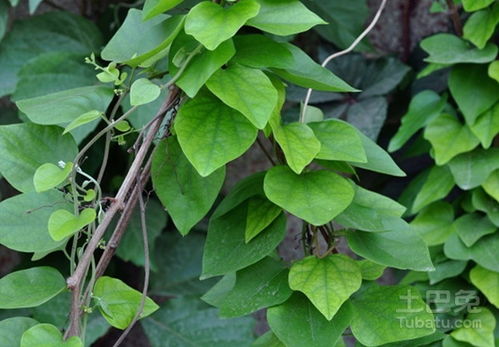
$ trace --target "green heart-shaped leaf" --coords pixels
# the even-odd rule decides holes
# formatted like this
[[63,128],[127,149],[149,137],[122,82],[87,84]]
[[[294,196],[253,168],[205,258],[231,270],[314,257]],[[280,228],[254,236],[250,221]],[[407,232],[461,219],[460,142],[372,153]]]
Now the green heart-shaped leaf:
[[48,347],[82,347],[84,346],[80,338],[76,336],[71,337],[66,340],[65,341],[61,332],[58,328],[53,325],[49,324],[38,324],[25,331],[21,339],[20,347],[37,347],[41,346]]
[[68,161],[62,169],[58,166],[51,163],[46,163],[40,166],[36,171],[33,179],[33,183],[37,192],[43,192],[53,188],[64,182],[71,172],[73,168],[73,164]]
[[50,236],[56,241],[64,240],[63,239],[72,235],[94,221],[96,218],[96,211],[91,208],[86,208],[77,216],[74,215],[66,210],[58,210],[52,213],[49,219],[48,224],[48,229]]
[[135,81],[134,81],[131,87],[130,92],[130,105],[135,106],[146,104],[151,102],[157,99],[160,95],[161,91],[160,87],[152,82],[146,78],[141,78]]
[[266,195],[272,202],[300,218],[314,225],[322,225],[327,223],[347,208],[354,198],[354,190],[351,184],[344,178],[332,172],[324,170],[308,172],[301,175],[297,175],[285,166],[277,166],[268,171],[264,180],[264,190]]

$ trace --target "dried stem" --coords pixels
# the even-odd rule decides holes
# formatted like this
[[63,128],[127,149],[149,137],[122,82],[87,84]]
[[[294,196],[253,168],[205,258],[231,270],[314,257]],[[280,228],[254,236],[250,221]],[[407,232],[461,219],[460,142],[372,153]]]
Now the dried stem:
[[451,18],[454,28],[455,31],[458,36],[462,36],[463,34],[463,26],[459,14],[457,6],[454,4],[453,0],[446,0],[447,5],[449,9]]

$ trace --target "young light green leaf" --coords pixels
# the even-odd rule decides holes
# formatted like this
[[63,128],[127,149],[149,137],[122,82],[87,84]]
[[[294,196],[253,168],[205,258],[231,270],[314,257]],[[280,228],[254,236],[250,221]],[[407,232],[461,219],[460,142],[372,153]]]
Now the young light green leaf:
[[145,104],[152,102],[158,98],[161,92],[160,87],[146,78],[140,78],[133,83],[130,90],[130,104],[133,106],[137,106]]
[[326,224],[347,208],[354,198],[354,190],[350,182],[338,175],[332,172],[324,170],[308,172],[298,175],[285,166],[277,166],[268,171],[265,177],[264,184],[264,190],[268,199],[279,206],[300,218],[314,225],[321,225]]
[[487,7],[495,1],[493,0],[462,0],[463,6],[465,10],[465,11],[470,12],[476,11]]
[[128,11],[127,17],[121,26],[104,48],[101,53],[101,57],[105,60],[117,63],[124,63],[132,67],[141,66],[149,66],[165,56],[168,48],[172,42],[183,28],[185,16],[171,16],[159,15],[151,21],[144,21],[142,17],[147,13],[133,8]]
[[419,271],[430,271],[434,268],[430,258],[429,250],[422,239],[410,230],[404,229],[380,233],[353,231],[347,233],[348,244],[355,253],[376,263],[400,269],[409,269]]
[[464,40],[454,35],[445,33],[441,33],[429,37],[423,40],[420,44],[422,49],[426,51],[429,55],[424,61],[431,63],[444,64],[471,63],[486,63],[494,60],[497,54],[498,50],[497,46],[491,43],[487,45],[484,49],[473,48]]
[[[93,292],[94,297],[101,313],[110,325],[119,329],[126,329],[134,318],[139,308],[142,298],[142,293],[130,287],[120,280],[106,276],[102,276],[96,281]],[[147,296],[146,298],[143,310],[139,318],[143,318],[149,316],[160,307],[151,299]]]
[[[352,332],[356,339],[366,346],[377,346],[399,341],[414,339],[432,334],[435,330],[434,318],[429,308],[422,299],[417,289],[407,286],[385,286],[373,285],[362,292],[352,300],[353,314],[353,320],[351,326]],[[423,326],[416,325],[417,322],[424,322]]]
[[485,236],[479,240],[471,247],[466,247],[465,245],[458,236],[457,233],[452,233],[444,244],[444,252],[447,257],[451,259],[462,260],[473,260],[480,265],[485,268],[492,271],[499,272],[499,260],[496,254],[497,247],[499,247],[499,233],[493,233],[495,234]]
[[491,62],[488,67],[488,76],[493,79],[499,82],[499,61],[496,60],[496,61]]
[[202,177],[206,177],[230,161],[238,157],[246,151],[256,139],[257,129],[240,113],[225,105],[209,92],[204,91],[181,107],[175,120],[175,128],[181,148],[186,156]]
[[[45,163],[56,163],[60,161],[68,162],[74,159],[78,151],[76,144],[72,137],[69,135],[62,136],[62,129],[54,126],[42,126],[30,123],[22,123],[3,126],[0,126],[0,155],[2,159],[0,162],[0,172],[3,176],[13,187],[22,192],[32,192],[36,190],[33,181],[33,176],[38,168]],[[19,158],[23,158],[22,162]]]
[[283,151],[288,165],[295,173],[300,174],[307,165],[310,164],[319,152],[321,147],[321,144],[310,127],[302,123],[295,122],[286,125],[277,127],[273,131],[274,136]]
[[254,238],[276,219],[281,213],[281,208],[272,203],[265,198],[256,196],[257,197],[250,198],[248,202],[248,211],[246,219],[245,239],[246,243],[250,242]]
[[351,306],[347,303],[342,306],[332,320],[327,320],[313,305],[307,298],[300,293],[296,292],[289,300],[280,305],[272,307],[267,310],[267,319],[272,330],[285,345],[289,347],[318,346],[336,346],[335,342],[341,339],[341,336],[349,325],[352,319],[352,313]]
[[465,245],[469,247],[473,246],[480,238],[484,236],[495,232],[497,228],[488,218],[477,213],[473,213],[469,214],[466,214],[460,217],[453,223],[453,227]]
[[277,0],[257,0],[261,7],[257,15],[248,21],[248,25],[273,34],[283,36],[291,35],[306,31],[315,26],[321,24],[327,24],[327,23],[297,0],[292,0],[284,2]]
[[485,191],[486,193],[492,197],[498,202],[499,202],[499,170],[495,170],[497,171],[492,172],[485,182],[482,183],[482,187]]
[[447,238],[453,231],[452,224],[454,220],[454,210],[451,204],[444,201],[438,201],[429,205],[420,211],[414,219],[410,223],[412,228],[425,242],[429,246],[433,246],[443,244]]
[[496,320],[493,313],[488,309],[484,307],[477,308],[478,312],[470,312],[466,317],[466,321],[477,322],[480,324],[465,325],[451,332],[450,336],[459,341],[469,343],[477,347],[490,347],[495,345],[494,338],[494,331],[496,324]]
[[474,136],[469,127],[460,123],[456,116],[449,114],[441,114],[427,125],[423,136],[431,143],[434,150],[435,161],[437,165],[444,165],[457,155],[471,150],[479,144],[478,138]]
[[497,272],[491,271],[480,266],[476,265],[470,272],[470,279],[473,284],[478,288],[495,307],[499,308],[499,292],[497,289],[499,286],[499,273]]
[[186,18],[185,29],[186,33],[195,37],[197,41],[201,42],[207,49],[212,50],[216,49],[221,43],[233,37],[236,33],[249,19],[254,17],[259,13],[260,6],[256,0],[241,0],[235,4],[225,8],[216,3],[205,1],[202,2],[192,8]]
[[0,321],[0,341],[7,346],[19,346],[21,341],[22,336],[25,331],[38,323],[37,321],[31,318],[25,317],[12,317]]
[[131,128],[130,124],[125,120],[120,120],[122,121],[117,122],[114,126],[115,129],[121,132],[126,132],[130,130]]
[[184,155],[175,137],[172,137],[159,143],[154,151],[152,165],[152,180],[155,191],[162,203],[167,209],[181,235],[186,235],[194,225],[196,225],[208,212],[213,204],[220,190],[225,178],[225,168],[221,167],[208,176],[204,177],[200,176]]
[[492,143],[494,138],[499,132],[499,102],[491,108],[483,113],[476,119],[475,123],[469,126],[474,135],[479,139],[483,147],[486,149],[490,147]]
[[242,113],[253,125],[259,129],[263,129],[268,122],[278,100],[278,94],[271,81],[262,71],[242,66],[243,65],[234,64],[225,69],[220,69],[208,80],[207,85],[208,89],[226,104]]
[[446,197],[455,185],[453,175],[447,166],[435,166],[431,168],[426,179],[415,197],[411,212],[415,213],[431,203]]
[[37,324],[24,332],[21,339],[20,347],[37,347],[41,346],[46,347],[82,347],[84,346],[81,340],[78,336],[74,336],[69,338],[65,340],[61,332],[58,328],[53,325],[49,324]]
[[58,186],[59,185],[64,182],[71,172],[73,168],[73,163],[69,162],[64,164],[63,169],[58,166],[51,163],[46,163],[40,166],[36,171],[33,178],[33,183],[35,187],[35,192],[43,192]]
[[234,285],[221,299],[217,304],[221,317],[235,317],[247,315],[260,309],[280,304],[287,300],[291,296],[292,292],[288,284],[288,271],[281,262],[268,257],[247,268],[241,270],[236,273],[236,281]]
[[482,49],[486,46],[487,42],[492,36],[495,30],[496,25],[499,23],[499,5],[495,3],[495,5],[489,8],[472,14],[468,19],[465,24],[463,28],[463,37],[471,42],[480,49]]
[[465,190],[476,188],[486,181],[487,178],[497,169],[499,169],[499,148],[493,148],[486,150],[478,147],[476,150],[462,154],[456,157],[449,162],[449,167],[456,182],[459,187]]
[[328,120],[317,122],[312,122],[307,124],[313,131],[315,135],[321,144],[320,150],[316,157],[318,159],[344,161],[366,163],[367,159],[363,145],[357,129],[345,122],[334,119],[328,119]]
[[43,266],[45,267],[35,267],[10,273],[0,279],[0,309],[9,309],[35,307],[40,305],[49,300],[65,289],[66,285],[63,277],[55,268]]
[[143,12],[143,19],[146,21],[154,17],[175,7],[179,4],[185,0],[146,0],[144,5]]
[[362,278],[365,280],[369,280],[370,281],[375,280],[382,276],[386,268],[385,266],[376,263],[366,259],[358,261],[357,262],[357,263],[361,271]]
[[480,115],[491,108],[499,99],[499,83],[488,76],[486,65],[478,64],[460,65],[453,67],[450,74],[448,83],[451,94],[458,105],[468,125],[472,125]]
[[69,123],[65,128],[63,134],[65,134],[75,129],[76,128],[94,121],[95,120],[100,118],[103,114],[101,111],[96,110],[92,110],[81,115]]
[[245,219],[247,215],[248,203],[243,203],[229,212],[216,218],[211,218],[203,256],[203,271],[202,278],[207,278],[228,273],[242,269],[259,261],[272,252],[283,239],[285,235],[286,218],[283,213],[276,219],[263,231],[250,242],[245,243]]
[[66,210],[60,209],[52,213],[48,221],[48,230],[50,235],[54,241],[60,241],[72,235],[91,223],[96,219],[96,211],[91,208],[84,208],[77,217],[72,213]]
[[345,301],[360,288],[362,282],[361,269],[354,260],[342,254],[334,254],[321,259],[314,256],[307,257],[293,264],[290,270],[289,277],[289,284],[292,290],[303,292],[323,315],[327,320],[331,320]]
[[391,140],[388,149],[391,153],[399,149],[420,129],[425,126],[440,114],[445,106],[446,102],[446,98],[441,98],[438,94],[431,90],[425,90],[414,96],[410,103],[408,111],[402,118],[401,125],[395,135]]

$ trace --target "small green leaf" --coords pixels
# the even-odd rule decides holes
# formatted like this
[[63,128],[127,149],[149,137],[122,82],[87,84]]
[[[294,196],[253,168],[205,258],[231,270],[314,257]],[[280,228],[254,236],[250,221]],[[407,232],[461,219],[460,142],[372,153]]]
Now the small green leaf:
[[480,115],[491,108],[499,99],[499,83],[488,76],[486,65],[476,64],[470,65],[459,65],[452,68],[449,78],[449,88],[452,96],[458,105],[465,118],[467,124],[472,125]]
[[256,16],[259,12],[260,6],[256,0],[242,0],[231,6],[226,8],[221,7],[219,4],[208,1],[204,1],[193,7],[189,12],[186,18],[185,29],[186,33],[193,36],[209,50],[214,50],[223,42],[233,37],[236,33],[246,22],[249,19]]
[[91,208],[86,208],[77,216],[66,210],[61,209],[56,211],[52,213],[48,221],[48,230],[51,237],[56,241],[60,241],[72,235],[91,223],[96,219],[96,211]]
[[327,24],[327,23],[297,0],[284,1],[274,0],[257,0],[261,7],[257,15],[248,21],[248,25],[273,34],[283,36],[291,35],[306,31],[315,26],[321,24]]
[[495,170],[497,171],[492,172],[488,178],[482,183],[482,187],[485,191],[486,193],[492,197],[498,202],[499,202],[499,170]]
[[65,289],[66,285],[65,280],[57,270],[51,267],[35,267],[10,273],[0,279],[0,309],[26,308],[38,306],[49,300]]
[[429,251],[423,240],[412,231],[405,229],[400,230],[378,233],[355,231],[351,231],[347,233],[348,244],[355,253],[376,263],[400,269],[409,269],[419,271],[432,271],[434,268],[430,258]]
[[249,243],[245,243],[245,234],[246,226],[245,220],[247,215],[248,203],[243,203],[229,212],[216,218],[211,217],[203,257],[203,270],[202,279],[207,278],[228,273],[242,269],[257,262],[271,253],[284,238],[286,229],[286,219],[283,213],[277,218],[265,229],[261,232]]
[[65,128],[63,134],[65,134],[85,124],[87,124],[94,121],[95,120],[99,119],[103,114],[103,113],[97,110],[93,110],[88,112],[87,112],[79,116],[68,124]]
[[185,0],[146,0],[144,5],[143,12],[143,19],[146,21],[154,17],[175,7],[179,4]]
[[134,81],[131,87],[130,92],[130,104],[133,106],[137,106],[146,104],[152,102],[158,98],[161,92],[160,87],[146,78],[141,78],[135,81]]
[[130,124],[125,120],[124,120],[117,122],[114,126],[114,128],[121,132],[126,132],[130,130],[131,128]]
[[181,235],[186,235],[194,225],[195,225],[207,214],[214,202],[220,190],[225,178],[225,169],[223,166],[206,177],[200,176],[184,155],[175,137],[170,138],[159,143],[154,151],[152,163],[152,180],[155,191],[162,203],[167,209]]
[[314,225],[321,225],[326,224],[347,208],[354,198],[354,190],[351,184],[344,178],[332,172],[324,170],[309,172],[298,175],[291,171],[288,167],[282,166],[277,166],[268,171],[265,177],[264,184],[264,190],[268,199],[279,206],[300,218]]
[[444,253],[448,258],[458,260],[473,260],[480,265],[485,268],[492,271],[499,272],[499,259],[496,255],[496,251],[499,246],[499,233],[493,233],[495,234],[485,236],[479,240],[471,247],[466,247],[465,245],[458,236],[456,232],[449,236],[444,245]]
[[465,190],[476,188],[486,181],[489,176],[497,169],[499,169],[499,148],[493,148],[486,150],[478,147],[476,150],[462,154],[456,157],[449,162],[449,166],[457,185],[461,188]]
[[225,105],[214,96],[205,91],[183,105],[176,116],[175,128],[181,148],[186,156],[202,177],[206,177],[230,161],[238,157],[246,151],[256,139],[257,129],[240,113]]
[[340,340],[343,333],[350,324],[352,317],[352,313],[351,306],[347,303],[342,306],[332,320],[327,320],[312,304],[307,298],[300,293],[295,293],[289,300],[282,304],[277,306],[271,307],[267,310],[267,319],[272,330],[285,345],[289,347],[318,346],[336,346],[335,342]]
[[331,320],[345,301],[360,288],[362,280],[361,272],[360,268],[354,260],[342,254],[334,254],[321,259],[314,256],[310,256],[299,261],[293,264],[290,270],[289,277],[289,284],[291,289],[303,292],[320,312],[329,320]]
[[482,49],[486,46],[487,42],[492,36],[495,30],[496,25],[499,23],[499,5],[496,4],[490,8],[474,13],[469,17],[464,26],[463,29],[464,34],[463,37],[471,42],[480,49]]
[[273,330],[270,330],[265,333],[257,338],[251,345],[251,347],[286,347],[277,337],[272,331]]
[[388,149],[391,152],[398,151],[417,131],[425,126],[440,114],[446,103],[446,99],[441,97],[433,91],[429,90],[425,90],[414,96],[410,103],[408,111],[402,118],[401,126],[399,128],[395,136],[391,140]]
[[478,213],[473,213],[471,214],[466,214],[460,217],[453,223],[453,227],[463,242],[468,248],[474,245],[480,238],[484,236],[495,232],[497,228],[486,216],[479,215]]
[[37,321],[31,318],[25,317],[14,317],[6,319],[0,321],[0,341],[6,346],[19,346],[22,336],[25,331],[38,323]]
[[425,242],[429,246],[433,246],[443,244],[447,238],[453,231],[452,224],[454,220],[454,210],[451,204],[444,201],[437,201],[421,210],[416,217],[410,224],[412,228]]
[[254,238],[276,219],[280,214],[282,210],[280,208],[264,198],[258,197],[252,197],[248,202],[248,211],[246,219],[245,239],[246,243],[250,242]]
[[83,198],[85,202],[90,202],[94,200],[96,196],[96,191],[93,189],[89,189],[88,191],[87,189],[85,196]]
[[361,139],[357,130],[349,124],[335,119],[328,119],[328,120],[317,122],[312,122],[307,124],[313,131],[315,135],[321,144],[320,150],[316,157],[318,159],[344,161],[366,163],[367,159]]
[[484,8],[487,7],[495,1],[493,0],[462,0],[463,6],[465,10],[465,11],[470,12],[476,11]]
[[463,40],[455,35],[444,33],[434,35],[423,40],[420,44],[423,50],[424,50],[430,55],[424,60],[429,63],[446,64],[469,63],[486,63],[494,60],[497,54],[498,50],[497,46],[491,43],[481,50],[473,47]]
[[476,265],[470,272],[470,280],[487,298],[495,307],[499,308],[499,292],[497,289],[499,286],[499,273],[497,272],[491,271],[480,266]]
[[428,276],[430,284],[431,285],[435,284],[445,279],[455,277],[463,272],[467,265],[467,261],[452,260],[449,260],[438,263],[435,267],[435,271],[428,272]]
[[369,280],[370,281],[375,280],[382,276],[386,268],[385,266],[378,264],[366,259],[357,262],[358,265],[361,271],[362,278],[365,280]]
[[492,143],[494,138],[499,132],[499,102],[491,108],[480,115],[476,120],[474,124],[470,125],[470,128],[473,133],[480,141],[483,147],[486,149],[490,147]]
[[493,79],[499,82],[499,61],[496,60],[496,61],[491,62],[488,67],[488,76]]
[[[354,314],[351,326],[352,332],[356,339],[366,346],[377,346],[392,342],[414,339],[432,334],[435,330],[435,324],[433,315],[428,307],[422,299],[417,289],[406,286],[384,286],[374,285],[359,293],[360,294],[351,301]],[[416,322],[424,322],[423,326],[416,325]]]
[[416,196],[412,207],[411,212],[415,213],[431,203],[446,197],[455,185],[453,175],[447,166],[435,166],[431,168],[427,177]]
[[273,129],[273,133],[284,154],[288,165],[295,173],[300,174],[307,165],[310,164],[319,152],[321,147],[321,144],[310,127],[302,123],[295,122]]
[[[94,298],[99,306],[100,311],[109,324],[119,329],[125,329],[131,323],[139,308],[142,298],[142,293],[130,287],[120,280],[106,276],[102,276],[96,281],[93,293]],[[146,297],[143,311],[139,318],[143,318],[149,316],[160,307],[155,302],[148,297]]]
[[64,167],[62,169],[58,166],[51,163],[46,163],[40,166],[36,171],[33,178],[33,183],[35,187],[35,192],[43,192],[58,186],[65,181],[71,172],[73,168],[73,163],[69,162],[68,163],[64,163]]
[[226,104],[242,113],[253,125],[259,129],[263,129],[268,122],[278,100],[278,95],[269,78],[261,71],[257,69],[248,68],[241,65],[236,64],[224,69],[220,69],[207,81],[207,88]]
[[41,347],[39,346],[48,347],[82,347],[84,346],[80,338],[76,336],[71,337],[65,340],[60,330],[56,327],[50,324],[37,324],[24,332],[24,334],[22,335],[20,347]]
[[470,312],[466,317],[467,321],[475,322],[475,324],[465,325],[451,332],[450,335],[456,340],[469,343],[477,347],[491,347],[495,345],[494,338],[494,331],[496,324],[496,320],[493,313],[484,307],[477,308],[478,312]]

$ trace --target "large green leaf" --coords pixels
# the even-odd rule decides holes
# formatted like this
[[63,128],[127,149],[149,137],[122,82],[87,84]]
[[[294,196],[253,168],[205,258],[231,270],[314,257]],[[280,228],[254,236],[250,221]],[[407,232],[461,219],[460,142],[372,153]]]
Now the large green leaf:
[[227,106],[210,93],[205,91],[181,107],[175,121],[175,129],[183,152],[202,177],[206,177],[230,161],[238,157],[246,151],[256,139],[257,130],[242,114]]
[[495,170],[497,171],[492,172],[486,180],[482,183],[482,187],[485,191],[486,193],[492,197],[498,202],[499,202],[499,170]]
[[485,216],[481,215],[477,213],[472,213],[470,214],[466,214],[460,217],[453,223],[453,227],[463,242],[467,247],[471,247],[482,237],[486,235],[494,233],[498,228]]
[[342,334],[350,324],[352,317],[352,313],[351,306],[347,303],[342,306],[332,320],[327,320],[312,304],[306,297],[299,293],[295,293],[289,300],[280,305],[272,307],[267,310],[267,320],[272,330],[286,346],[291,347],[316,346],[335,346],[335,342],[340,340]]
[[122,63],[135,67],[141,65],[150,65],[167,53],[165,51],[183,27],[184,16],[171,16],[161,15],[152,20],[144,22],[142,18],[143,12],[133,8],[128,11],[127,17],[121,26],[104,48],[101,53],[102,59]]
[[[213,51],[205,50],[197,54],[195,54],[176,82],[176,85],[182,89],[189,97],[193,98],[213,74],[221,67],[228,62],[235,53],[235,49],[232,40],[227,40],[221,44],[218,48]],[[199,45],[192,36],[187,35],[181,32],[173,42],[169,52],[170,61],[169,68],[169,72],[172,77],[178,74],[180,69],[174,58],[179,56],[185,59],[187,55],[192,53],[199,49]],[[185,65],[185,60],[181,62]]]
[[63,168],[57,165],[51,163],[47,163],[43,164],[37,169],[33,178],[33,182],[35,187],[35,191],[40,192],[46,191],[55,187],[63,183],[67,178],[71,172],[73,168],[73,164],[70,162],[65,164]]
[[446,100],[433,91],[429,90],[425,90],[414,96],[410,103],[408,111],[402,118],[401,125],[394,137],[391,140],[388,149],[391,152],[395,151],[401,148],[417,131],[425,126],[440,114],[446,104]]
[[[120,280],[106,276],[101,276],[96,282],[93,291],[93,296],[98,306],[101,313],[110,325],[119,329],[125,329],[133,320],[139,308],[142,298],[142,293],[130,287]],[[146,297],[143,310],[139,318],[147,317],[159,308],[154,301]]]
[[472,197],[472,205],[475,209],[486,213],[489,218],[495,225],[499,227],[499,211],[497,208],[497,202],[482,189],[478,188],[478,189],[473,190]]
[[48,231],[51,237],[56,241],[61,241],[71,236],[84,228],[95,220],[97,216],[95,209],[91,208],[85,208],[77,215],[64,209],[58,209],[51,214],[48,221]]
[[351,231],[347,233],[348,244],[355,253],[376,263],[400,269],[409,269],[419,271],[430,271],[434,268],[432,264],[427,246],[421,238],[411,230],[403,229],[399,230],[380,233],[376,233],[356,231]]
[[[354,316],[351,327],[353,335],[363,344],[369,346],[377,346],[387,343],[414,339],[432,334],[435,330],[434,318],[429,308],[422,299],[417,289],[406,286],[384,286],[374,285],[361,292],[352,301]],[[420,322],[418,326],[416,322]]]
[[60,248],[66,241],[56,242],[50,237],[47,226],[50,215],[56,210],[63,208],[71,210],[73,206],[65,200],[63,193],[54,190],[43,193],[36,193],[34,192],[22,194],[5,200],[0,203],[0,219],[2,222],[0,226],[0,244],[17,251],[24,252],[48,252]]
[[420,235],[421,238],[425,241],[428,246],[433,246],[443,244],[449,235],[453,232],[452,223],[454,220],[454,211],[452,205],[443,201],[438,201],[429,205],[420,211],[414,220],[410,223],[413,230]]
[[13,28],[2,42],[0,50],[0,96],[14,92],[18,79],[17,74],[23,65],[32,59],[46,52],[66,52],[77,54],[86,55],[99,50],[102,43],[102,37],[96,25],[80,16],[65,12],[51,12],[16,22]]
[[288,284],[288,271],[281,262],[274,260],[273,258],[267,257],[247,268],[241,270],[236,273],[236,281],[233,287],[218,301],[216,305],[220,310],[220,317],[234,317],[247,315],[260,309],[280,304],[287,300],[291,296],[292,292]]
[[462,154],[456,157],[449,162],[449,166],[457,185],[461,188],[465,190],[476,188],[486,181],[493,171],[499,168],[499,148],[493,148],[486,150],[479,148],[474,151]]
[[257,129],[262,129],[266,126],[277,103],[277,92],[269,78],[261,71],[257,69],[248,68],[238,64],[234,64],[225,69],[220,69],[207,81],[207,88],[226,104],[242,113]]
[[20,347],[37,347],[41,346],[46,347],[83,347],[83,344],[81,340],[78,336],[74,336],[70,337],[66,340],[64,339],[61,331],[56,327],[50,324],[37,324],[24,332],[21,339]]
[[315,135],[321,143],[321,147],[319,152],[316,157],[317,159],[334,160],[366,163],[367,159],[361,139],[357,130],[349,124],[335,119],[329,119],[321,122],[312,122],[307,124],[313,131]]
[[10,273],[0,279],[0,309],[24,308],[37,306],[51,299],[65,289],[66,285],[65,281],[61,274],[56,269],[49,267],[35,267]]
[[321,143],[315,136],[311,128],[302,123],[295,122],[273,129],[273,133],[276,140],[284,153],[288,165],[296,174],[300,174],[307,165],[310,164],[319,152],[321,148]]
[[261,232],[280,215],[282,209],[269,201],[269,200],[263,197],[254,197],[249,199],[248,206],[248,210],[246,220],[245,238],[246,242],[250,241]]
[[456,233],[452,233],[444,245],[444,252],[447,257],[451,259],[462,260],[473,260],[480,265],[485,268],[492,271],[499,272],[499,259],[496,254],[499,246],[499,233],[496,233],[483,237],[472,246],[468,247],[463,243]]
[[148,20],[160,14],[173,8],[185,0],[146,0],[143,9],[143,19]]
[[44,126],[28,123],[0,126],[0,155],[2,159],[0,162],[0,172],[11,185],[18,190],[24,192],[30,192],[35,191],[33,177],[37,169],[43,164],[47,163],[58,164],[59,161],[68,162],[72,161],[77,153],[77,147],[75,142],[70,135],[66,135],[62,136],[62,129],[54,126]]
[[225,8],[216,3],[208,1],[204,1],[193,7],[189,12],[186,18],[185,29],[186,33],[193,36],[209,50],[214,50],[223,42],[233,37],[236,33],[249,19],[255,17],[259,12],[260,6],[256,0],[242,0],[231,6]]
[[465,11],[470,12],[479,10],[484,8],[488,6],[494,2],[494,0],[462,0],[463,6],[465,10]]
[[367,231],[386,231],[403,229],[408,227],[407,223],[401,218],[405,211],[405,207],[387,197],[360,187],[356,185],[354,201],[348,206],[346,210],[336,217],[335,221],[345,227]]
[[31,318],[25,317],[13,317],[0,321],[0,341],[6,346],[19,346],[23,332],[37,324],[37,321]]
[[435,166],[431,168],[426,179],[415,196],[413,205],[411,211],[412,213],[416,213],[424,207],[431,203],[439,200],[447,196],[454,186],[455,185],[454,180],[448,166]]
[[471,65],[458,65],[452,69],[449,79],[449,88],[452,95],[464,116],[467,124],[472,125],[480,115],[494,105],[499,99],[499,84],[488,76],[486,65],[476,64]]
[[431,143],[434,150],[435,161],[437,165],[441,165],[445,164],[458,154],[470,151],[479,144],[478,138],[474,136],[468,126],[464,125],[453,115],[444,113],[429,123],[426,128],[423,136]]
[[480,266],[476,265],[470,272],[470,279],[473,284],[482,292],[493,305],[499,308],[499,292],[497,289],[499,286],[499,273],[497,272],[491,271]]
[[239,270],[257,262],[272,252],[282,240],[284,238],[286,229],[286,219],[283,213],[276,219],[263,231],[250,242],[245,243],[245,221],[247,213],[248,204],[244,203],[222,216],[210,220],[209,228],[204,250],[203,259],[203,273],[202,278],[207,278]]
[[316,25],[327,23],[308,9],[298,0],[281,1],[279,0],[257,0],[261,7],[257,15],[248,21],[248,25],[252,26],[272,34],[284,36],[300,33],[308,30]]
[[253,340],[253,330],[254,320],[249,317],[244,317],[232,319],[220,319],[217,313],[218,309],[208,308],[199,299],[184,297],[179,297],[168,301],[159,311],[150,317],[144,319],[141,323],[152,347],[175,346],[186,346],[211,347],[215,345],[219,347],[248,346]]
[[497,46],[493,44],[488,44],[485,48],[481,50],[473,47],[464,40],[454,35],[445,33],[439,33],[441,34],[434,35],[421,41],[421,47],[430,55],[424,60],[430,63],[443,64],[472,63],[486,63],[494,60],[498,50]]
[[314,225],[321,225],[326,224],[347,208],[354,198],[354,190],[352,184],[342,177],[332,172],[324,170],[308,172],[298,175],[291,171],[288,167],[282,166],[277,166],[268,171],[265,177],[264,184],[264,191],[269,200],[298,217]]
[[361,287],[362,279],[360,268],[354,260],[342,254],[334,254],[321,259],[314,256],[310,256],[299,261],[293,264],[290,270],[289,277],[289,286],[294,290],[303,292],[323,315],[326,319],[331,320],[345,301],[355,292]]
[[479,49],[483,49],[486,45],[488,40],[491,38],[494,33],[496,25],[499,23],[499,6],[496,4],[490,8],[474,13],[470,17],[466,22],[463,28],[464,33],[463,37],[468,40],[475,44]]
[[205,216],[213,204],[224,181],[225,175],[225,167],[221,167],[206,177],[201,177],[184,155],[175,137],[172,137],[159,143],[157,146],[153,156],[152,169],[152,179],[154,188],[161,201],[168,211],[180,233],[184,235]]
[[471,130],[475,136],[479,139],[482,145],[486,149],[490,147],[492,143],[494,138],[499,132],[499,103],[496,103],[493,107],[481,114],[472,125],[469,125]]
[[[249,35],[238,35],[234,38],[234,42],[236,49],[236,53],[233,59],[234,62],[247,66],[255,68],[279,68],[284,69],[293,67],[296,62],[293,58],[293,54],[287,46],[280,42],[275,41],[266,36],[257,34],[251,34]],[[311,63],[315,66],[315,61]],[[255,47],[259,47],[259,49],[255,49]],[[272,54],[268,54],[268,52],[272,52]],[[310,59],[306,61],[310,63]]]
[[479,307],[477,312],[470,312],[466,317],[467,321],[475,322],[475,324],[465,325],[451,332],[451,336],[456,340],[472,344],[473,346],[480,347],[491,347],[495,346],[494,337],[494,330],[496,326],[496,320],[493,313],[488,309],[484,307]]

